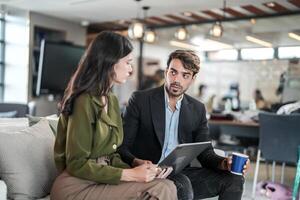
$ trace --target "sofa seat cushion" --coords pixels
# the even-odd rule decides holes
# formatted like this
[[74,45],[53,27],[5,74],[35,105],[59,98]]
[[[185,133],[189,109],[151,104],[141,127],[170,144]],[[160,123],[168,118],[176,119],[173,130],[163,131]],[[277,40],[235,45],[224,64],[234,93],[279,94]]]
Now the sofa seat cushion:
[[2,132],[0,134],[0,178],[6,183],[8,191],[8,197],[14,199],[35,199],[44,197],[49,194],[53,182],[56,177],[57,173],[54,162],[53,153],[53,148],[55,139],[47,120],[43,119],[35,125],[31,127],[27,127],[26,129],[12,133],[6,134]]

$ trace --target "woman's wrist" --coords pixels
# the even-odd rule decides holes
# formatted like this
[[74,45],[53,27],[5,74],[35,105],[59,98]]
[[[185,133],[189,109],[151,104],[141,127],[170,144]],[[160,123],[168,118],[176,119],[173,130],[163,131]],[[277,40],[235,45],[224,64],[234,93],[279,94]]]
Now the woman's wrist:
[[135,181],[135,179],[133,177],[133,169],[124,169],[122,170],[121,181]]

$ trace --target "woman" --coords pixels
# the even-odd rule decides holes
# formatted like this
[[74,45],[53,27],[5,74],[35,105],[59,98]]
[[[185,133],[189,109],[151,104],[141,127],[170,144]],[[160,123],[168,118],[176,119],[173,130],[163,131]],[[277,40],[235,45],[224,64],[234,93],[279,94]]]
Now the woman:
[[116,153],[117,147],[121,145],[123,138],[123,134],[122,123],[117,98],[109,91],[115,83],[119,84],[124,83],[132,71],[131,63],[133,59],[131,43],[124,37],[118,34],[111,32],[102,32],[95,39],[87,49],[79,64],[78,68],[70,81],[66,90],[60,106],[61,115],[60,116],[54,150],[55,161],[58,169],[61,174],[57,177],[51,191],[51,199],[56,200],[65,200],[128,199],[176,199],[176,189],[173,183],[166,179],[154,179],[158,171],[157,167],[150,163],[144,164],[138,167],[131,168],[121,160],[120,156]]

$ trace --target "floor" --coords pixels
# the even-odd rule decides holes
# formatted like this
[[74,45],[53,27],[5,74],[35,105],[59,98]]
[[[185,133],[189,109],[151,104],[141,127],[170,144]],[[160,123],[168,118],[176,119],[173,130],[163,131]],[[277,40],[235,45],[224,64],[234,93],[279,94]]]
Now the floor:
[[[252,191],[252,187],[254,175],[255,166],[255,162],[252,162],[249,170],[245,177],[246,179],[244,193],[242,199],[245,200],[253,200],[251,197]],[[293,185],[294,179],[296,172],[296,168],[287,166],[285,170],[285,177],[284,184],[290,187],[294,186]],[[259,172],[258,181],[263,180],[267,180],[267,173],[266,166],[263,162],[262,164],[261,162]],[[278,165],[277,167],[276,165],[275,176],[275,181],[280,183],[281,166],[282,165]],[[255,200],[269,200],[268,198],[258,195],[256,195]],[[216,197],[214,198],[209,198],[205,200],[217,200],[218,198]],[[271,177],[271,165],[269,165],[269,171]]]

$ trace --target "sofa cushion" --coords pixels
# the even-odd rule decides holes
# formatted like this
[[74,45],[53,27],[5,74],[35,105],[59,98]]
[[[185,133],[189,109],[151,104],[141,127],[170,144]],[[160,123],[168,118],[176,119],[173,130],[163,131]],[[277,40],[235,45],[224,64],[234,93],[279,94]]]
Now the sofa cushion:
[[57,115],[56,114],[52,114],[54,115],[50,115],[45,117],[40,117],[28,115],[25,115],[28,117],[29,125],[30,126],[34,125],[40,121],[42,119],[46,119],[48,122],[50,127],[55,135],[56,135],[57,127],[58,123],[58,119],[59,119]]
[[48,124],[47,120],[43,119],[35,125],[14,133],[7,134],[3,133],[0,134],[0,178],[7,184],[8,192],[8,197],[14,199],[32,199],[45,197],[50,191],[53,182],[56,177],[57,173],[54,162],[53,153],[54,140],[55,140],[54,136]]

